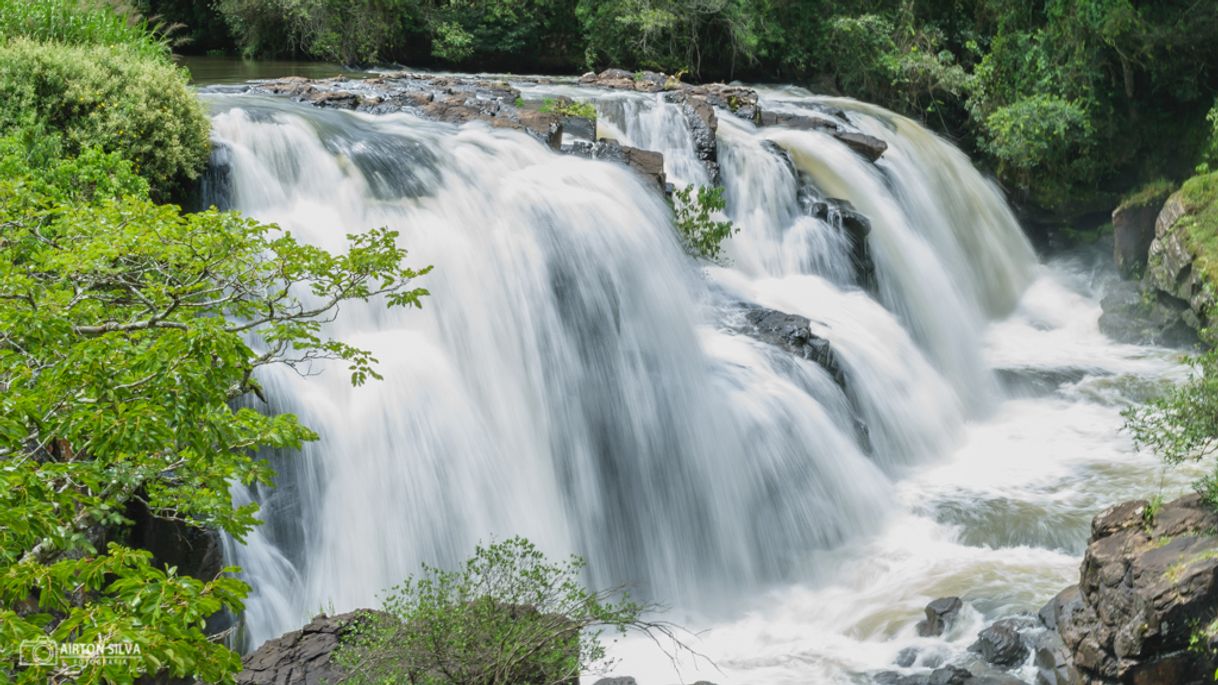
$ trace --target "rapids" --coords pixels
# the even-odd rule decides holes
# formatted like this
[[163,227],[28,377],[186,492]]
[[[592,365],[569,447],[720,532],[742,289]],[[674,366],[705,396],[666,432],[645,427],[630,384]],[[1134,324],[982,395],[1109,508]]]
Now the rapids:
[[[721,176],[736,227],[720,266],[684,254],[664,200],[624,167],[557,154],[519,131],[432,123],[405,114],[363,115],[241,94],[208,93],[215,137],[227,152],[231,177],[209,199],[288,228],[305,240],[337,250],[345,233],[384,224],[398,230],[414,265],[436,265],[421,283],[431,291],[422,311],[387,311],[376,305],[346,305],[331,332],[374,352],[385,380],[353,390],[342,368],[322,365],[307,377],[274,368],[261,377],[274,410],[294,412],[323,437],[297,454],[268,454],[278,472],[277,489],[235,493],[261,503],[266,523],[243,544],[227,541],[226,552],[253,587],[242,627],[246,649],[298,626],[319,611],[365,607],[424,562],[451,566],[488,538],[523,534],[550,553],[586,556],[591,584],[622,585],[671,607],[668,617],[700,632],[693,645],[717,663],[672,662],[647,641],[628,639],[613,648],[619,668],[647,685],[707,679],[720,683],[849,683],[890,665],[899,650],[919,645],[924,660],[958,658],[984,620],[1036,609],[1074,577],[1091,514],[1118,499],[1185,487],[1182,474],[1167,478],[1119,432],[1121,408],[1181,372],[1171,351],[1112,343],[1097,331],[1098,300],[1109,274],[1085,253],[1040,264],[999,192],[960,151],[914,122],[865,103],[821,98],[790,88],[762,90],[765,108],[798,110],[819,103],[844,108],[856,126],[890,145],[874,165],[825,134],[753,125],[721,112],[718,136]],[[566,86],[519,84],[528,99],[563,94],[595,102],[603,135],[662,153],[671,183],[708,183],[680,111],[657,96]],[[806,316],[835,348],[851,397],[821,367],[732,331],[742,302]],[[842,229],[806,211],[807,196],[844,198],[870,219],[876,288],[860,288]],[[967,620],[943,638],[917,638],[912,627],[926,601],[950,593],[967,599]],[[860,444],[851,419],[856,410],[869,429],[870,448]]]

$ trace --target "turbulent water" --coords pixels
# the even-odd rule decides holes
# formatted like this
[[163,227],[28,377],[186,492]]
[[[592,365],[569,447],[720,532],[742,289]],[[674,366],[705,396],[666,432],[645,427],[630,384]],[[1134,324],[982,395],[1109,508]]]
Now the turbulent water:
[[[247,648],[293,628],[318,611],[371,606],[380,592],[427,563],[452,565],[481,541],[523,534],[549,552],[583,554],[598,587],[625,584],[672,607],[669,616],[701,632],[693,645],[717,663],[672,662],[648,642],[628,640],[614,648],[621,670],[648,685],[706,678],[722,683],[859,682],[911,645],[924,649],[919,666],[960,657],[982,619],[1035,609],[1074,576],[1091,514],[1118,497],[1149,494],[1160,475],[1118,430],[1120,409],[1178,370],[1169,351],[1114,344],[1097,332],[1097,298],[1106,276],[1082,256],[1039,265],[999,191],[955,148],[913,122],[875,107],[786,89],[763,91],[763,105],[773,110],[829,104],[846,109],[854,125],[890,145],[878,164],[869,163],[826,134],[753,125],[722,113],[717,138],[729,216],[738,228],[718,266],[685,255],[663,198],[625,167],[557,154],[521,132],[319,109],[246,95],[210,95],[215,135],[229,154],[230,178],[212,197],[334,250],[348,232],[384,224],[398,230],[415,266],[436,265],[422,283],[432,292],[423,311],[387,311],[379,305],[345,305],[332,333],[374,351],[385,380],[354,390],[339,366],[306,377],[281,369],[263,378],[275,409],[294,412],[323,436],[296,455],[270,455],[279,474],[276,490],[237,493],[262,502],[266,525],[227,552],[254,587],[244,619]],[[671,183],[708,183],[680,110],[655,96],[552,86],[525,86],[526,98],[565,94],[595,100],[602,135],[663,153]],[[739,333],[742,302],[806,316],[838,354],[849,395],[819,366]],[[844,198],[870,219],[876,286],[861,288],[844,230],[808,211],[808,198]],[[950,593],[966,597],[969,619],[943,638],[917,638],[912,627],[926,601]]]

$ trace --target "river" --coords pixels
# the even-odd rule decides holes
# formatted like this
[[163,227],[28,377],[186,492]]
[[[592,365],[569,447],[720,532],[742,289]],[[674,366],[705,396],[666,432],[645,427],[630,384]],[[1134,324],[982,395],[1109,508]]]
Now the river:
[[[1187,473],[1163,473],[1154,457],[1136,453],[1121,428],[1121,410],[1183,374],[1175,351],[1114,343],[1098,331],[1099,299],[1115,277],[1108,256],[1092,248],[1038,260],[999,191],[959,150],[912,121],[868,104],[772,87],[759,89],[768,111],[843,108],[854,125],[890,146],[874,165],[824,133],[763,127],[721,114],[717,137],[728,215],[738,228],[720,265],[696,260],[683,252],[662,197],[624,167],[558,154],[519,131],[441,124],[403,114],[365,115],[233,92],[207,92],[215,138],[227,153],[232,177],[212,198],[335,250],[347,232],[384,225],[398,229],[415,265],[436,265],[423,283],[432,293],[422,311],[391,312],[375,305],[346,306],[330,331],[374,352],[385,380],[352,390],[341,367],[304,377],[280,368],[262,378],[274,409],[295,412],[323,438],[295,455],[269,455],[279,472],[277,489],[237,493],[262,503],[266,525],[227,552],[254,588],[243,623],[247,649],[299,625],[315,612],[373,605],[379,593],[427,563],[454,565],[480,541],[522,534],[552,554],[581,553],[597,586],[625,585],[669,607],[665,616],[697,632],[690,642],[715,665],[682,656],[675,664],[649,641],[629,638],[612,646],[616,670],[649,685],[706,679],[719,683],[863,683],[911,646],[921,651],[910,672],[969,658],[965,649],[987,620],[1035,610],[1075,578],[1092,515],[1121,499],[1187,491]],[[596,104],[601,135],[663,153],[670,183],[709,183],[678,109],[655,95],[517,82],[526,100],[565,95]],[[821,367],[737,332],[742,303],[805,316],[835,350],[847,381],[845,393]],[[870,220],[876,284],[869,289],[852,266],[842,227],[809,211],[808,198],[844,198]],[[927,601],[949,594],[966,599],[965,618],[943,637],[919,638],[913,629]],[[214,69],[198,81],[230,83],[252,77]]]

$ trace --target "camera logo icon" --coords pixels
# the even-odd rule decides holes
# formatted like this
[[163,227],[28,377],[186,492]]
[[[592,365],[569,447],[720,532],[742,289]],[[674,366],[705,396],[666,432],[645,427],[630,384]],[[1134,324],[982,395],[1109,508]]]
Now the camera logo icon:
[[20,642],[19,665],[24,666],[54,666],[58,664],[58,646],[54,641],[44,640],[28,640]]

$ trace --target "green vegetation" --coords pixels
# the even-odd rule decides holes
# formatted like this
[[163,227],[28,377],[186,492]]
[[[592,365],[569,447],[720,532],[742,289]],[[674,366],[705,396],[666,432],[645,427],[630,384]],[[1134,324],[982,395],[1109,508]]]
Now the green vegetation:
[[[238,656],[206,632],[205,621],[219,610],[240,611],[248,588],[228,572],[196,579],[127,543],[133,516],[149,516],[242,539],[257,522],[255,505],[235,506],[228,490],[233,483],[269,483],[272,472],[256,455],[263,448],[292,448],[317,437],[293,417],[259,410],[256,371],[273,363],[297,367],[322,359],[345,360],[356,385],[377,376],[368,352],[322,335],[321,326],[343,302],[379,298],[389,306],[417,306],[426,292],[410,285],[420,272],[406,267],[395,233],[381,229],[349,237],[347,252],[338,256],[298,242],[279,228],[213,210],[188,215],[170,204],[156,204],[198,173],[208,154],[208,120],[150,27],[81,3],[0,3],[0,212],[0,473],[0,682],[132,682],[144,675],[230,683],[241,664]],[[20,652],[27,643],[104,643],[122,648],[132,661],[95,660],[82,664],[19,665]]]
[[575,102],[565,98],[557,100],[550,98],[544,98],[542,104],[538,110],[544,113],[552,112],[562,116],[579,117],[596,120],[597,116],[597,112],[593,104],[586,102]]
[[217,15],[231,31],[231,50],[253,56],[290,55],[351,62],[379,60],[505,70],[656,69],[670,73],[687,72],[693,80],[733,79],[794,81],[872,101],[920,119],[955,139],[992,169],[1020,203],[1056,225],[1093,220],[1134,187],[1161,176],[1181,181],[1197,165],[1218,164],[1218,147],[1211,133],[1218,122],[1218,14],[1190,0],[1137,3],[1126,0],[894,0],[779,2],[680,0],[363,0],[216,0],[216,14],[200,17],[198,7],[180,0],[140,0],[141,10],[192,26],[218,24]]
[[1177,184],[1167,179],[1159,178],[1143,185],[1124,197],[1119,207],[1126,208],[1161,205],[1177,188]]
[[136,171],[150,182],[155,198],[166,199],[185,182],[196,178],[208,158],[208,122],[200,103],[187,86],[184,72],[159,59],[147,58],[125,46],[75,46],[31,41],[17,38],[0,47],[0,128],[7,130],[28,129],[51,132],[60,138],[65,154],[73,155],[92,145],[134,161]]
[[634,629],[671,635],[665,626],[641,621],[645,607],[626,598],[615,600],[612,592],[590,592],[580,580],[585,564],[578,556],[563,562],[551,562],[527,540],[514,538],[478,548],[460,570],[450,571],[426,566],[418,578],[410,578],[390,591],[384,601],[384,613],[368,614],[345,639],[334,659],[351,675],[346,682],[355,685],[398,683],[405,685],[553,685],[572,682],[604,660],[605,650],[602,639],[606,630],[621,633]]
[[1218,171],[1192,177],[1184,183],[1179,190],[1179,198],[1187,212],[1176,221],[1174,230],[1183,231],[1186,245],[1193,256],[1192,267],[1201,273],[1205,282],[1211,285],[1218,285]]
[[1193,360],[1194,368],[1189,381],[1142,406],[1125,410],[1126,428],[1131,434],[1137,449],[1149,449],[1170,466],[1188,462],[1205,462],[1210,472],[1195,483],[1196,490],[1212,506],[1218,508],[1218,352],[1211,350]]
[[738,230],[731,222],[718,220],[715,216],[721,216],[726,207],[723,188],[690,185],[673,192],[673,204],[675,216],[675,224],[688,251],[692,254],[716,261],[721,253],[722,243]]

